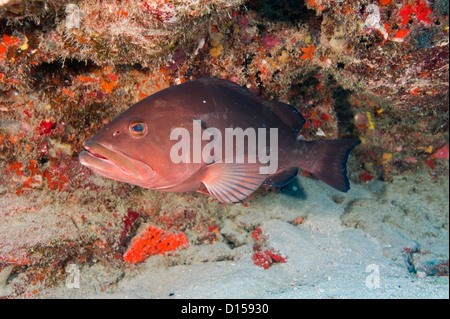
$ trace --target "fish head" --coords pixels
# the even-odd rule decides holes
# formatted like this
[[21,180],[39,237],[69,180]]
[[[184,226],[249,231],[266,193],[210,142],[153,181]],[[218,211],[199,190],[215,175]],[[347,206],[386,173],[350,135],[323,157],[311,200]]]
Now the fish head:
[[163,110],[153,107],[143,100],[115,118],[92,137],[84,146],[85,150],[80,153],[79,157],[80,163],[95,172],[108,178],[152,189],[163,189],[181,183],[185,176],[189,175],[189,167],[184,163],[173,163],[170,158],[170,150],[174,142],[170,140],[170,133],[173,126],[183,125],[173,112],[173,110],[168,111],[167,107]]

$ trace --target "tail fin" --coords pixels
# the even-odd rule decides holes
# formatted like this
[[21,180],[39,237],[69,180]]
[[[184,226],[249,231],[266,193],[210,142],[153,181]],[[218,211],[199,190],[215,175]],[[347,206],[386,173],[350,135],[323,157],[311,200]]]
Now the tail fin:
[[354,139],[337,139],[335,140],[318,140],[302,143],[307,143],[307,151],[300,167],[305,169],[324,182],[340,191],[345,192],[349,190],[350,186],[347,174],[347,161],[350,153],[361,141]]

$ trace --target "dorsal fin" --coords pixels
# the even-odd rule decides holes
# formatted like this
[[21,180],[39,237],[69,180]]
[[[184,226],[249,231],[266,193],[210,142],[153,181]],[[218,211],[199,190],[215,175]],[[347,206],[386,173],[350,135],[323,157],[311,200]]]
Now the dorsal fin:
[[265,98],[255,94],[240,86],[236,83],[228,80],[212,78],[207,78],[206,81],[210,81],[218,85],[227,87],[236,90],[250,98],[262,104],[268,108],[276,115],[289,127],[297,134],[301,128],[302,128],[306,121],[297,109],[290,105],[280,102],[273,100],[269,100]]
[[297,134],[304,125],[306,121],[299,111],[292,106],[284,103],[273,100],[264,99],[261,103],[272,110],[281,120]]

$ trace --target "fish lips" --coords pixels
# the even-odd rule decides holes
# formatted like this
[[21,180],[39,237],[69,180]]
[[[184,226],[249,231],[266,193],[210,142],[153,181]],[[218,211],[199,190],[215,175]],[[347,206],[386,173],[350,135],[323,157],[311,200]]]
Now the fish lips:
[[79,158],[80,163],[90,169],[99,174],[109,178],[130,183],[137,185],[143,185],[154,174],[153,170],[148,165],[129,156],[115,149],[109,145],[103,145],[95,141],[89,140],[84,147],[86,149],[80,153]]

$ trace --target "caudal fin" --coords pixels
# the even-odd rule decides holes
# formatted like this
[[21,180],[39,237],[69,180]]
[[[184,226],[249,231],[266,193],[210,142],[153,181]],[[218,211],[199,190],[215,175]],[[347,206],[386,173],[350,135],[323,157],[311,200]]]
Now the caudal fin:
[[340,191],[345,192],[349,190],[350,186],[347,174],[347,161],[350,153],[361,141],[354,139],[337,139],[335,140],[318,140],[301,143],[306,143],[306,151],[303,158],[300,167],[308,171],[321,180]]

